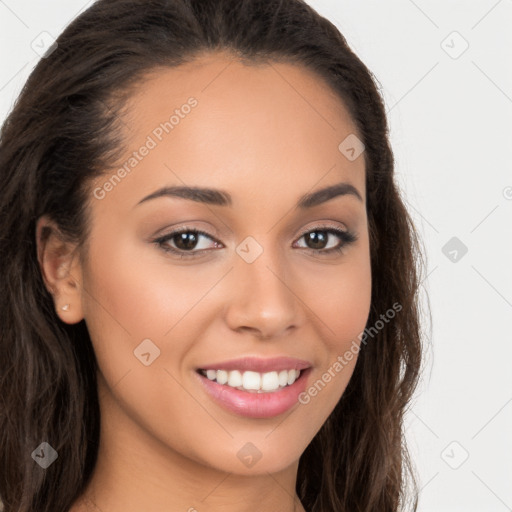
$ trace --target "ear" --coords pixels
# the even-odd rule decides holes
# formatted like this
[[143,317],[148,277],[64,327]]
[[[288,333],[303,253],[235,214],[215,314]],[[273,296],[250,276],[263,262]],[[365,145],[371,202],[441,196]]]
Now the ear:
[[82,271],[75,245],[65,241],[57,225],[45,215],[38,219],[36,225],[36,234],[37,256],[39,265],[46,288],[52,294],[57,314],[62,321],[69,324],[79,323],[83,318],[83,312],[81,287]]

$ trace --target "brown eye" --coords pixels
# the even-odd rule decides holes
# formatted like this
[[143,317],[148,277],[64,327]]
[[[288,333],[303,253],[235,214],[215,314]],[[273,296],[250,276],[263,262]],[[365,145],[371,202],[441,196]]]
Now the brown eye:
[[306,244],[311,248],[316,250],[320,249],[324,249],[329,237],[327,231],[312,231],[305,235]]
[[183,233],[175,234],[172,239],[177,248],[183,250],[187,250],[194,249],[199,239],[199,238],[195,232],[185,232]]
[[[207,233],[206,232],[194,229],[180,229],[182,230],[171,232],[153,241],[162,249],[167,252],[176,254],[182,257],[194,257],[199,255],[210,248],[219,247],[220,244]],[[210,239],[214,244],[203,243],[199,242],[203,239]],[[198,244],[205,246],[197,248]]]
[[[305,249],[311,249],[313,252],[321,254],[329,254],[333,252],[340,252],[349,244],[357,240],[357,236],[349,231],[328,227],[330,228],[316,228],[305,233],[299,238],[305,240],[306,245]],[[329,241],[332,237],[333,240],[338,239],[338,244],[327,248]]]

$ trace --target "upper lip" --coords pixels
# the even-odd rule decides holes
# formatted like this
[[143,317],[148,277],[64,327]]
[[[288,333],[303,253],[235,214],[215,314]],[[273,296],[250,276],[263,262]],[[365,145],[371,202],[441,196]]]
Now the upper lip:
[[287,370],[292,369],[303,370],[312,366],[311,363],[305,360],[289,357],[261,358],[248,356],[241,358],[218,362],[204,365],[198,368],[205,370],[211,369],[216,370],[230,370],[253,371],[262,373],[265,372]]

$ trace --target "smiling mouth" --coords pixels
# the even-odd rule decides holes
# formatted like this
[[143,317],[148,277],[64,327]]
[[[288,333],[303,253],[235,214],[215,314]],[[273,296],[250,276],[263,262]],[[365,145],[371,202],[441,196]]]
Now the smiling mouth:
[[280,391],[290,386],[300,378],[301,370],[291,368],[287,370],[263,372],[232,370],[198,369],[197,372],[210,380],[219,384],[228,386],[232,388],[253,393],[271,393]]

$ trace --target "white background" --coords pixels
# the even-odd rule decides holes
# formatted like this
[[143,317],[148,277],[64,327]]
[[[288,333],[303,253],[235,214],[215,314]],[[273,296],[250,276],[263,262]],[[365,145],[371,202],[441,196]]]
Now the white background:
[[[420,479],[420,512],[502,512],[512,509],[512,340],[510,323],[512,310],[512,133],[510,122],[512,111],[512,1],[372,0],[309,0],[310,5],[336,24],[353,49],[378,78],[387,106],[399,183],[426,247],[428,274],[422,286],[431,299],[432,329],[422,381],[407,418],[407,435]],[[0,120],[4,120],[23,84],[39,58],[30,45],[43,30],[55,37],[89,3],[82,0],[50,1],[0,0]],[[452,237],[457,237],[456,246],[442,249]],[[461,243],[468,248],[462,256]]]

